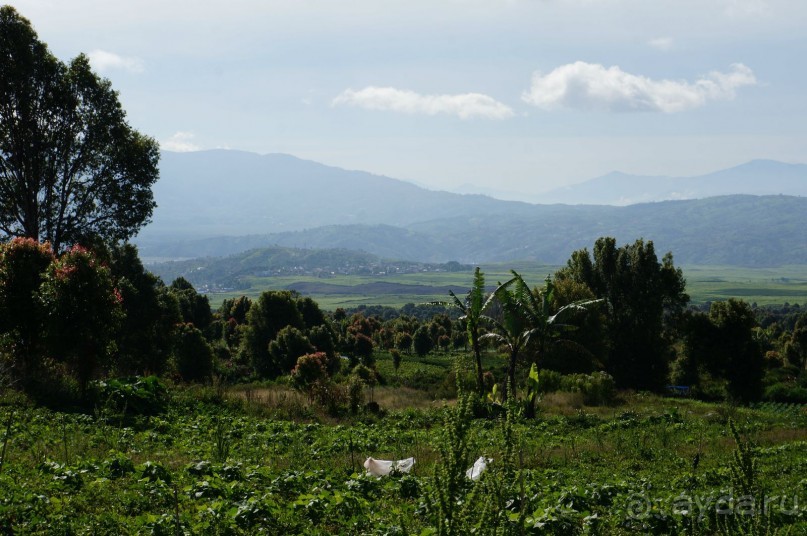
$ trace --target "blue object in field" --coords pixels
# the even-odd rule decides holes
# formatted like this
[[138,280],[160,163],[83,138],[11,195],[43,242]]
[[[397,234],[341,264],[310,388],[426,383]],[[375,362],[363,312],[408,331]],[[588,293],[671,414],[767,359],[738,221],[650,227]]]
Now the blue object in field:
[[690,387],[686,386],[668,385],[667,388],[668,391],[676,395],[685,396],[689,395],[690,391]]

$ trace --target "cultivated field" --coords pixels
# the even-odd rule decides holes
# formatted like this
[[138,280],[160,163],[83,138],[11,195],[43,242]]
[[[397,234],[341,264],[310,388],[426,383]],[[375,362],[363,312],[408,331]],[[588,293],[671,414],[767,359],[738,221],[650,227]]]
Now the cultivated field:
[[[771,522],[798,535],[807,530],[807,413],[803,406],[770,404],[747,408],[623,391],[610,404],[589,406],[579,392],[544,393],[535,419],[505,418],[502,408],[477,402],[463,418],[446,377],[452,366],[450,356],[407,357],[397,372],[386,355],[379,355],[379,367],[386,384],[364,394],[370,404],[356,413],[328,411],[283,383],[173,388],[162,403],[146,392],[134,410],[135,392],[121,393],[130,403],[111,398],[89,412],[68,412],[0,403],[0,490],[0,534],[432,534],[445,510],[438,495],[450,487],[458,500],[453,515],[461,534],[479,525],[487,535],[498,525],[501,534],[716,534],[722,528],[735,535],[756,523]],[[380,459],[416,458],[411,474],[379,478],[366,476],[362,464],[370,456]],[[735,453],[756,464],[750,471],[754,498],[743,497]],[[488,471],[477,484],[464,477],[465,468],[481,455],[492,459]],[[452,453],[459,453],[459,479],[447,485],[445,469]],[[753,445],[752,451],[739,450],[729,422],[736,422],[741,447]],[[768,505],[764,513],[758,505],[763,493]]]
[[[407,303],[420,303],[437,300],[446,300],[448,288],[459,294],[465,291],[470,284],[472,276],[471,272],[426,272],[410,274],[337,276],[326,278],[292,276],[288,277],[252,277],[247,279],[248,289],[210,295],[211,304],[215,309],[224,299],[245,295],[254,298],[266,290],[295,289],[317,301],[323,309],[332,310],[338,307],[349,308],[363,304],[399,307]],[[776,268],[747,268],[708,266],[683,266],[688,291],[694,304],[727,299],[733,297],[761,305],[807,302],[807,266],[788,266]],[[547,275],[553,274],[559,267],[532,263],[512,263],[505,265],[487,265],[482,267],[489,285],[508,279],[511,267],[519,271],[530,284],[540,286]]]

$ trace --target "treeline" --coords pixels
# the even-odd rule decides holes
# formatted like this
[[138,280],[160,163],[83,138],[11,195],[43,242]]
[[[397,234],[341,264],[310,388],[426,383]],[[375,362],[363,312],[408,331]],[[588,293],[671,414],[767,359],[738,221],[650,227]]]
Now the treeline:
[[759,309],[737,300],[712,303],[708,310],[689,307],[683,276],[669,253],[659,260],[650,241],[618,246],[613,238],[599,238],[592,250],[575,251],[565,266],[538,286],[531,286],[517,273],[488,292],[483,274],[477,269],[468,294],[439,303],[408,305],[401,309],[373,306],[325,313],[312,299],[289,291],[267,291],[254,301],[246,297],[226,300],[217,311],[182,277],[167,285],[144,268],[133,245],[75,247],[59,255],[35,240],[18,238],[0,246],[0,386],[14,385],[42,399],[82,398],[93,379],[138,375],[168,376],[179,382],[207,382],[213,378],[232,383],[288,377],[295,385],[309,389],[350,382],[371,386],[382,379],[375,368],[377,354],[391,355],[396,369],[408,355],[471,353],[474,372],[468,376],[480,394],[490,393],[494,385],[503,398],[540,391],[553,376],[535,371],[577,374],[606,373],[619,388],[662,392],[670,385],[686,386],[695,396],[749,402],[761,399],[792,402],[807,401],[807,314],[799,306]]

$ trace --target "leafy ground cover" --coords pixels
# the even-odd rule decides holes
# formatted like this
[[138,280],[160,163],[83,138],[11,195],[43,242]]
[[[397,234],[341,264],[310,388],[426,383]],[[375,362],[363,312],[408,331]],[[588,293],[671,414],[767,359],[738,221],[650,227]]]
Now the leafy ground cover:
[[[298,395],[295,414],[276,419],[282,401],[237,388],[230,391],[211,388],[172,389],[165,407],[156,415],[135,415],[117,403],[101,405],[93,413],[63,413],[12,402],[0,407],[0,534],[434,534],[436,507],[429,499],[438,466],[444,465],[446,419],[457,407],[448,403],[400,410],[330,419]],[[506,504],[507,532],[545,534],[692,534],[690,511],[705,517],[738,516],[742,505],[732,484],[733,455],[738,450],[727,422],[736,421],[742,441],[753,445],[756,482],[770,500],[769,511],[775,523],[800,534],[807,529],[807,414],[800,406],[765,405],[752,409],[624,392],[616,406],[587,407],[571,392],[544,396],[537,419],[511,421],[515,468]],[[483,455],[493,459],[492,467],[507,457],[503,418],[489,415],[468,421],[466,464]],[[365,476],[361,464],[367,456],[383,459],[417,458],[413,473],[381,479]],[[465,481],[465,501],[484,500],[483,485]]]

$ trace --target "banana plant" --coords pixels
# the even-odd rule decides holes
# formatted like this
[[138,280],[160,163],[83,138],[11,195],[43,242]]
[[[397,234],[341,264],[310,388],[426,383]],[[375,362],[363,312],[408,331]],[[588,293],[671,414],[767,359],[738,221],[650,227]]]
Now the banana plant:
[[[546,285],[542,292],[534,293],[520,274],[511,269],[513,278],[499,285],[492,295],[499,302],[502,312],[500,319],[492,320],[495,331],[482,336],[482,339],[490,339],[508,348],[508,377],[502,399],[516,396],[516,388],[515,375],[519,354],[531,342],[536,342],[538,355],[542,355],[549,345],[559,338],[560,334],[577,328],[573,325],[565,322],[571,317],[585,311],[590,307],[603,301],[599,299],[580,300],[566,305],[551,315],[551,304],[554,286],[549,275],[545,281]],[[534,409],[534,399],[529,405]]]
[[476,267],[472,286],[464,298],[460,299],[453,291],[448,291],[452,301],[446,302],[432,302],[440,305],[454,307],[462,313],[459,319],[465,322],[468,341],[474,354],[476,377],[476,386],[479,394],[484,393],[480,337],[479,330],[485,322],[494,322],[491,318],[485,315],[494,299],[494,294],[486,295],[485,290],[485,281],[484,276],[479,267]]

